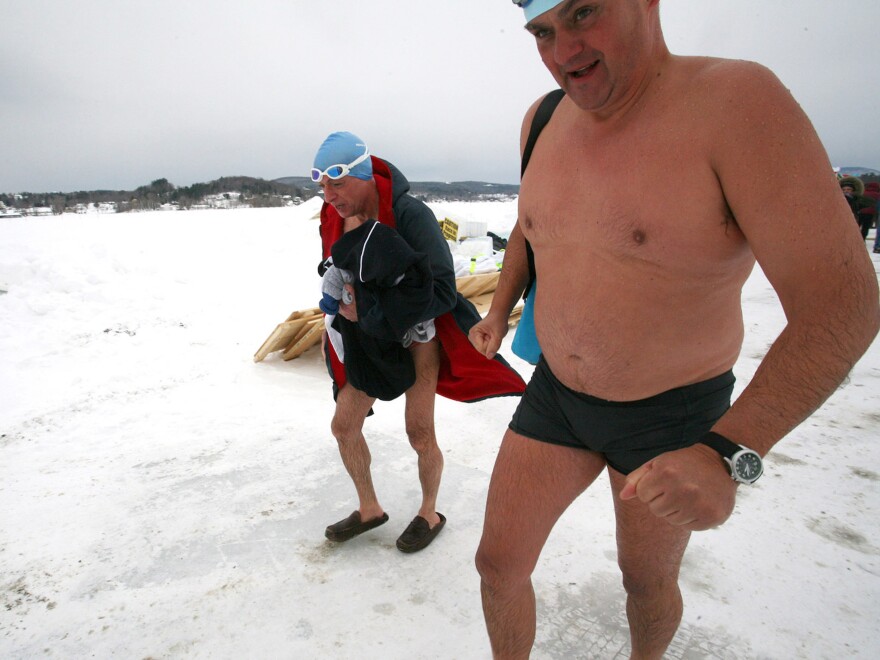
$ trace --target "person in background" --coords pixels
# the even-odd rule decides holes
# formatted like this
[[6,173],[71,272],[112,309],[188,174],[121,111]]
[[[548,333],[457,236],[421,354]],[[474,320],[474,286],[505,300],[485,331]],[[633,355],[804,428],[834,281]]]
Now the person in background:
[[876,181],[865,183],[865,191],[864,195],[872,200],[874,205],[872,217],[872,225],[876,228],[873,249],[873,253],[877,254],[880,253],[880,184]]
[[[749,488],[762,473],[762,457],[834,392],[877,334],[880,318],[877,277],[837,185],[830,162],[808,118],[774,74],[753,62],[670,55],[662,34],[658,0],[518,0],[543,62],[565,94],[537,141],[521,183],[518,213],[490,311],[469,333],[473,344],[488,357],[496,352],[507,331],[507,315],[528,282],[525,239],[532,245],[539,289],[535,304],[535,327],[543,354],[504,436],[490,482],[482,536],[476,557],[487,629],[495,658],[527,658],[535,636],[536,614],[531,575],[552,529],[568,506],[607,470],[615,509],[619,566],[626,592],[632,659],[661,658],[680,623],[683,605],[677,577],[691,532],[720,526],[732,513],[738,488]],[[744,339],[741,291],[757,260],[778,295],[788,322],[745,389],[730,407],[735,365]],[[540,99],[525,113],[523,144]],[[758,534],[743,516],[737,534]],[[792,166],[781,186],[777,163]],[[742,573],[762,557],[743,557]]]
[[[351,272],[355,281],[343,285],[352,298],[341,297],[332,327],[343,338],[344,355],[340,355],[333,342],[322,342],[337,404],[331,426],[344,465],[355,486],[359,505],[349,516],[327,527],[325,536],[332,541],[343,542],[387,522],[389,517],[380,503],[372,480],[371,455],[362,429],[376,399],[389,400],[405,394],[405,427],[409,442],[418,455],[418,472],[422,495],[417,514],[396,541],[401,552],[416,552],[428,546],[444,527],[447,518],[436,510],[444,460],[437,441],[434,422],[434,400],[437,393],[459,401],[477,401],[491,396],[521,395],[525,382],[502,358],[486,359],[469,344],[466,333],[480,318],[475,308],[457,292],[450,251],[432,210],[409,194],[409,183],[394,165],[371,154],[365,142],[348,131],[329,134],[315,155],[311,177],[325,195],[321,213],[322,262],[332,256],[337,267]],[[404,347],[402,332],[422,324],[433,326],[427,334],[409,333],[409,345]],[[371,240],[381,241],[382,248],[371,259],[362,259]],[[396,280],[416,264],[416,280]],[[380,288],[395,299],[387,305]]]
[[864,195],[865,187],[863,182],[858,177],[850,176],[845,176],[839,180],[840,187],[855,219],[859,227],[863,240],[867,239],[868,232],[873,222],[873,213],[874,201]]

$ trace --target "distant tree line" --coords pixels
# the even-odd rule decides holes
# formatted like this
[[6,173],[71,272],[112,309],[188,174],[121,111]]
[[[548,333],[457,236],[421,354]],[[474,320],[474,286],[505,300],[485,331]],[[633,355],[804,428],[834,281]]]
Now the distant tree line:
[[[203,204],[208,197],[235,194],[240,204],[252,207],[282,206],[290,199],[307,200],[320,193],[318,187],[307,177],[289,177],[272,180],[243,176],[229,176],[208,182],[178,187],[162,177],[134,190],[104,190],[39,193],[0,194],[0,201],[7,206],[25,210],[48,207],[55,215],[74,210],[79,206],[110,204],[119,212],[157,209],[169,203],[184,210]],[[411,194],[424,201],[476,201],[509,198],[518,194],[519,185],[466,181],[449,183],[435,182],[411,182]]]
[[201,203],[210,195],[239,194],[241,203],[255,207],[283,206],[287,199],[299,198],[303,200],[311,197],[316,193],[294,185],[245,176],[221,177],[208,183],[197,183],[190,186],[178,187],[162,177],[132,191],[95,190],[91,191],[36,193],[27,192],[16,194],[0,193],[0,201],[8,207],[27,209],[42,207],[52,209],[53,213],[59,214],[81,205],[113,203],[118,212],[156,209],[165,204],[175,204],[181,208],[188,208]]
[[[424,182],[410,181],[410,194],[424,202],[445,201],[485,201],[497,199],[508,199],[519,194],[519,185],[490,183],[478,181],[437,182]],[[318,194],[318,188],[308,177],[282,177],[274,181],[301,188],[304,192],[303,200]]]
[[[183,210],[202,203],[210,196],[237,194],[241,204],[253,207],[281,206],[289,199],[308,200],[319,193],[317,186],[306,177],[287,177],[271,180],[242,176],[231,176],[204,183],[196,183],[190,186],[178,187],[162,177],[132,191],[95,190],[91,191],[10,194],[0,193],[0,201],[7,206],[21,209],[50,208],[56,215],[80,205],[113,203],[118,212],[156,209],[165,204],[175,204]],[[411,182],[411,194],[424,201],[477,201],[511,198],[519,193],[519,185],[466,181],[449,183],[435,182]],[[863,174],[859,178],[866,183],[880,181],[880,174]]]

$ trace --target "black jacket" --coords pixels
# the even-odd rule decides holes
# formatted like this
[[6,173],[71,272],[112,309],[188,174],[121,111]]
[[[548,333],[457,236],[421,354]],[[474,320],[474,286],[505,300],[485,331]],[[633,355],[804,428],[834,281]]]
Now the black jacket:
[[[391,164],[372,155],[374,179],[379,195],[379,223],[367,223],[345,234],[343,221],[332,206],[325,203],[321,212],[321,232],[324,259],[333,254],[335,266],[345,268],[344,263],[364,265],[369,276],[360,277],[354,272],[359,321],[356,325],[337,315],[333,325],[342,333],[346,354],[341,364],[332,347],[328,348],[328,366],[334,385],[334,396],[347,381],[360,390],[376,398],[390,400],[405,392],[415,381],[414,367],[408,350],[400,345],[401,334],[417,323],[433,319],[442,351],[437,393],[457,401],[477,401],[489,397],[521,394],[525,387],[524,381],[500,355],[489,361],[470,345],[466,334],[480,318],[476,308],[457,292],[452,255],[433,212],[422,202],[409,195],[409,181]],[[382,232],[382,244],[394,250],[394,256],[382,254],[356,259],[351,246],[363,243],[360,231],[368,232],[371,226]],[[397,286],[382,286],[401,274],[405,277]]]

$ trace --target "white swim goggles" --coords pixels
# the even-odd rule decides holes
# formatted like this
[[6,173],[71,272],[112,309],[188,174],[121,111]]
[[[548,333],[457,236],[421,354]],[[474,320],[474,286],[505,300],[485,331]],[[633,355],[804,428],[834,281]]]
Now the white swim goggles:
[[363,162],[370,157],[369,148],[365,146],[365,152],[359,157],[349,164],[338,164],[332,165],[323,170],[316,168],[311,168],[311,181],[318,183],[325,175],[332,180],[337,180],[347,176],[354,167]]

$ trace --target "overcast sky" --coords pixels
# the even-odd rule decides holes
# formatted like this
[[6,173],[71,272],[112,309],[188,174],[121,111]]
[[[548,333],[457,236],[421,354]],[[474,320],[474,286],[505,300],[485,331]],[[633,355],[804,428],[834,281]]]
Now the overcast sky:
[[[0,0],[0,192],[134,188],[162,177],[179,186],[240,174],[269,179],[307,173],[317,146],[330,131],[351,130],[366,140],[374,153],[395,163],[412,180],[480,180],[515,184],[518,179],[518,136],[522,115],[532,101],[555,84],[537,56],[533,38],[524,31],[522,13],[507,0],[251,0],[246,3],[217,0]],[[676,54],[705,54],[754,60],[771,67],[794,94],[813,121],[835,165],[880,167],[880,133],[876,120],[880,102],[880,0],[662,0],[661,15],[669,48]]]

